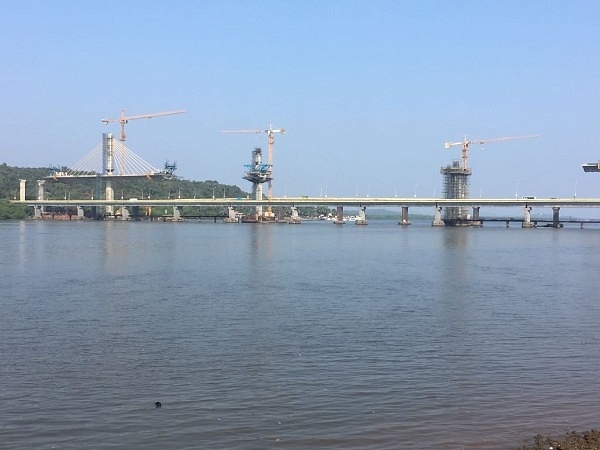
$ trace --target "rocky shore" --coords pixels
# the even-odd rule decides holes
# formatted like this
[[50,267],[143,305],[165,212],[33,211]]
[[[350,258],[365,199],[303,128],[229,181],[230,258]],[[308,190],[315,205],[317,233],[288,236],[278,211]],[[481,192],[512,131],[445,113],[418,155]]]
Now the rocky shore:
[[572,432],[567,434],[559,438],[539,435],[535,436],[533,444],[520,447],[518,450],[600,450],[600,431],[598,431],[593,429],[582,433]]

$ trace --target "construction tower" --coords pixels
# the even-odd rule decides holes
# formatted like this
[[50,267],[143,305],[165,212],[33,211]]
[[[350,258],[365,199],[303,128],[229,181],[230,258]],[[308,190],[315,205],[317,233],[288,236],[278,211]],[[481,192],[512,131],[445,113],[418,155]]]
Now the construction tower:
[[[469,178],[472,173],[471,169],[462,165],[457,159],[451,164],[441,168],[440,171],[443,176],[443,197],[446,199],[464,199],[469,198]],[[444,213],[444,223],[451,226],[462,225],[467,225],[470,218],[467,207],[446,207]]]
[[[262,149],[257,147],[252,152],[252,163],[244,166],[247,170],[243,178],[251,182],[252,184],[252,191],[253,197],[257,200],[263,200],[263,184],[272,180],[271,173],[271,168],[270,164],[262,163]],[[263,215],[262,206],[256,206],[256,217],[247,221],[254,221],[258,222],[263,220]]]
[[[465,199],[469,198],[469,178],[472,172],[468,165],[468,149],[471,144],[476,144],[483,145],[487,143],[512,140],[534,138],[539,135],[529,135],[527,136],[505,137],[490,139],[469,140],[465,135],[464,141],[450,142],[445,142],[445,148],[448,149],[457,146],[461,146],[461,161],[453,161],[452,164],[441,168],[441,173],[443,176],[443,194],[445,199]],[[445,225],[456,226],[481,226],[481,221],[471,219],[467,207],[445,207],[444,218]]]

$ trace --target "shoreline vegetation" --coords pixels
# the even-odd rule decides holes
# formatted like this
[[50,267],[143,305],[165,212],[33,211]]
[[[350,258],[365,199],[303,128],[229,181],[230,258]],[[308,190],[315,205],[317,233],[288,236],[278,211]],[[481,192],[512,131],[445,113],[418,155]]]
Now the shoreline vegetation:
[[[95,179],[72,179],[67,181],[49,178],[52,173],[52,168],[32,168],[12,167],[4,163],[0,163],[0,219],[25,219],[33,216],[33,208],[23,205],[10,203],[19,197],[19,179],[26,180],[25,199],[35,199],[38,195],[38,185],[37,180],[45,180],[44,191],[47,199],[86,199],[103,198],[104,183]],[[237,186],[222,184],[215,180],[195,181],[183,179],[177,177],[170,179],[150,179],[146,178],[115,180],[113,184],[115,198],[155,198],[166,199],[179,197],[183,198],[240,197],[245,197],[249,195]],[[194,207],[185,207],[183,212],[191,215],[196,214],[217,215],[223,212],[213,207],[198,208]],[[58,214],[76,214],[75,208],[48,207],[48,211]],[[91,209],[86,210],[86,217],[91,218]],[[68,172],[68,167],[60,167],[59,171]]]

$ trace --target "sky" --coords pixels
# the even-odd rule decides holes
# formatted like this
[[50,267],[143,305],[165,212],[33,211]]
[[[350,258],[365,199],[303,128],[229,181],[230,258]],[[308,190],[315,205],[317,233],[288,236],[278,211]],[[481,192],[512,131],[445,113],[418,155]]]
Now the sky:
[[384,197],[442,196],[440,168],[460,158],[460,147],[444,148],[445,141],[480,140],[536,134],[537,138],[470,145],[471,197],[600,197],[600,174],[584,173],[580,164],[600,160],[600,56],[600,1],[521,1],[277,0],[179,0],[74,2],[21,0],[3,3],[0,19],[0,90],[0,163],[24,167],[74,166],[101,142],[102,132],[119,133],[119,123],[103,124],[101,118],[118,118],[122,108],[128,116],[186,108],[185,114],[130,121],[126,127],[128,148],[159,169],[166,160],[177,161],[177,175],[188,180],[215,180],[251,191],[250,183],[241,179],[254,147],[260,146],[267,155],[267,134],[226,134],[222,130],[284,128],[286,135],[275,135],[273,196]]

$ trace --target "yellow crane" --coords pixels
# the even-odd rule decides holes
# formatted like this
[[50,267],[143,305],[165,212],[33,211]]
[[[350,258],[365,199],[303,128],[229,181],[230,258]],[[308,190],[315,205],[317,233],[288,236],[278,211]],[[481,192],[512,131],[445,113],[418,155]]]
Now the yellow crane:
[[[273,149],[275,140],[274,137],[275,134],[285,134],[286,130],[282,128],[280,129],[274,129],[271,124],[270,124],[268,129],[264,130],[257,129],[227,130],[221,132],[228,133],[253,133],[255,134],[266,133],[268,137],[268,154],[269,174],[272,178],[273,162]],[[268,192],[268,199],[272,199],[272,183],[269,179]]]
[[183,109],[179,110],[143,114],[128,116],[125,115],[125,110],[122,108],[120,118],[114,119],[109,119],[105,118],[101,121],[106,124],[113,122],[119,122],[121,126],[120,137],[120,142],[124,144],[126,138],[125,131],[125,125],[131,120],[146,118],[151,118],[161,116],[173,115],[177,114],[181,114],[187,111]]
[[491,139],[477,140],[469,140],[465,137],[463,141],[453,142],[445,142],[445,148],[447,149],[456,146],[462,146],[462,168],[467,170],[468,148],[470,144],[486,144],[486,143],[503,141],[521,139],[535,138],[540,136],[538,135],[526,135],[528,136],[504,137]]

